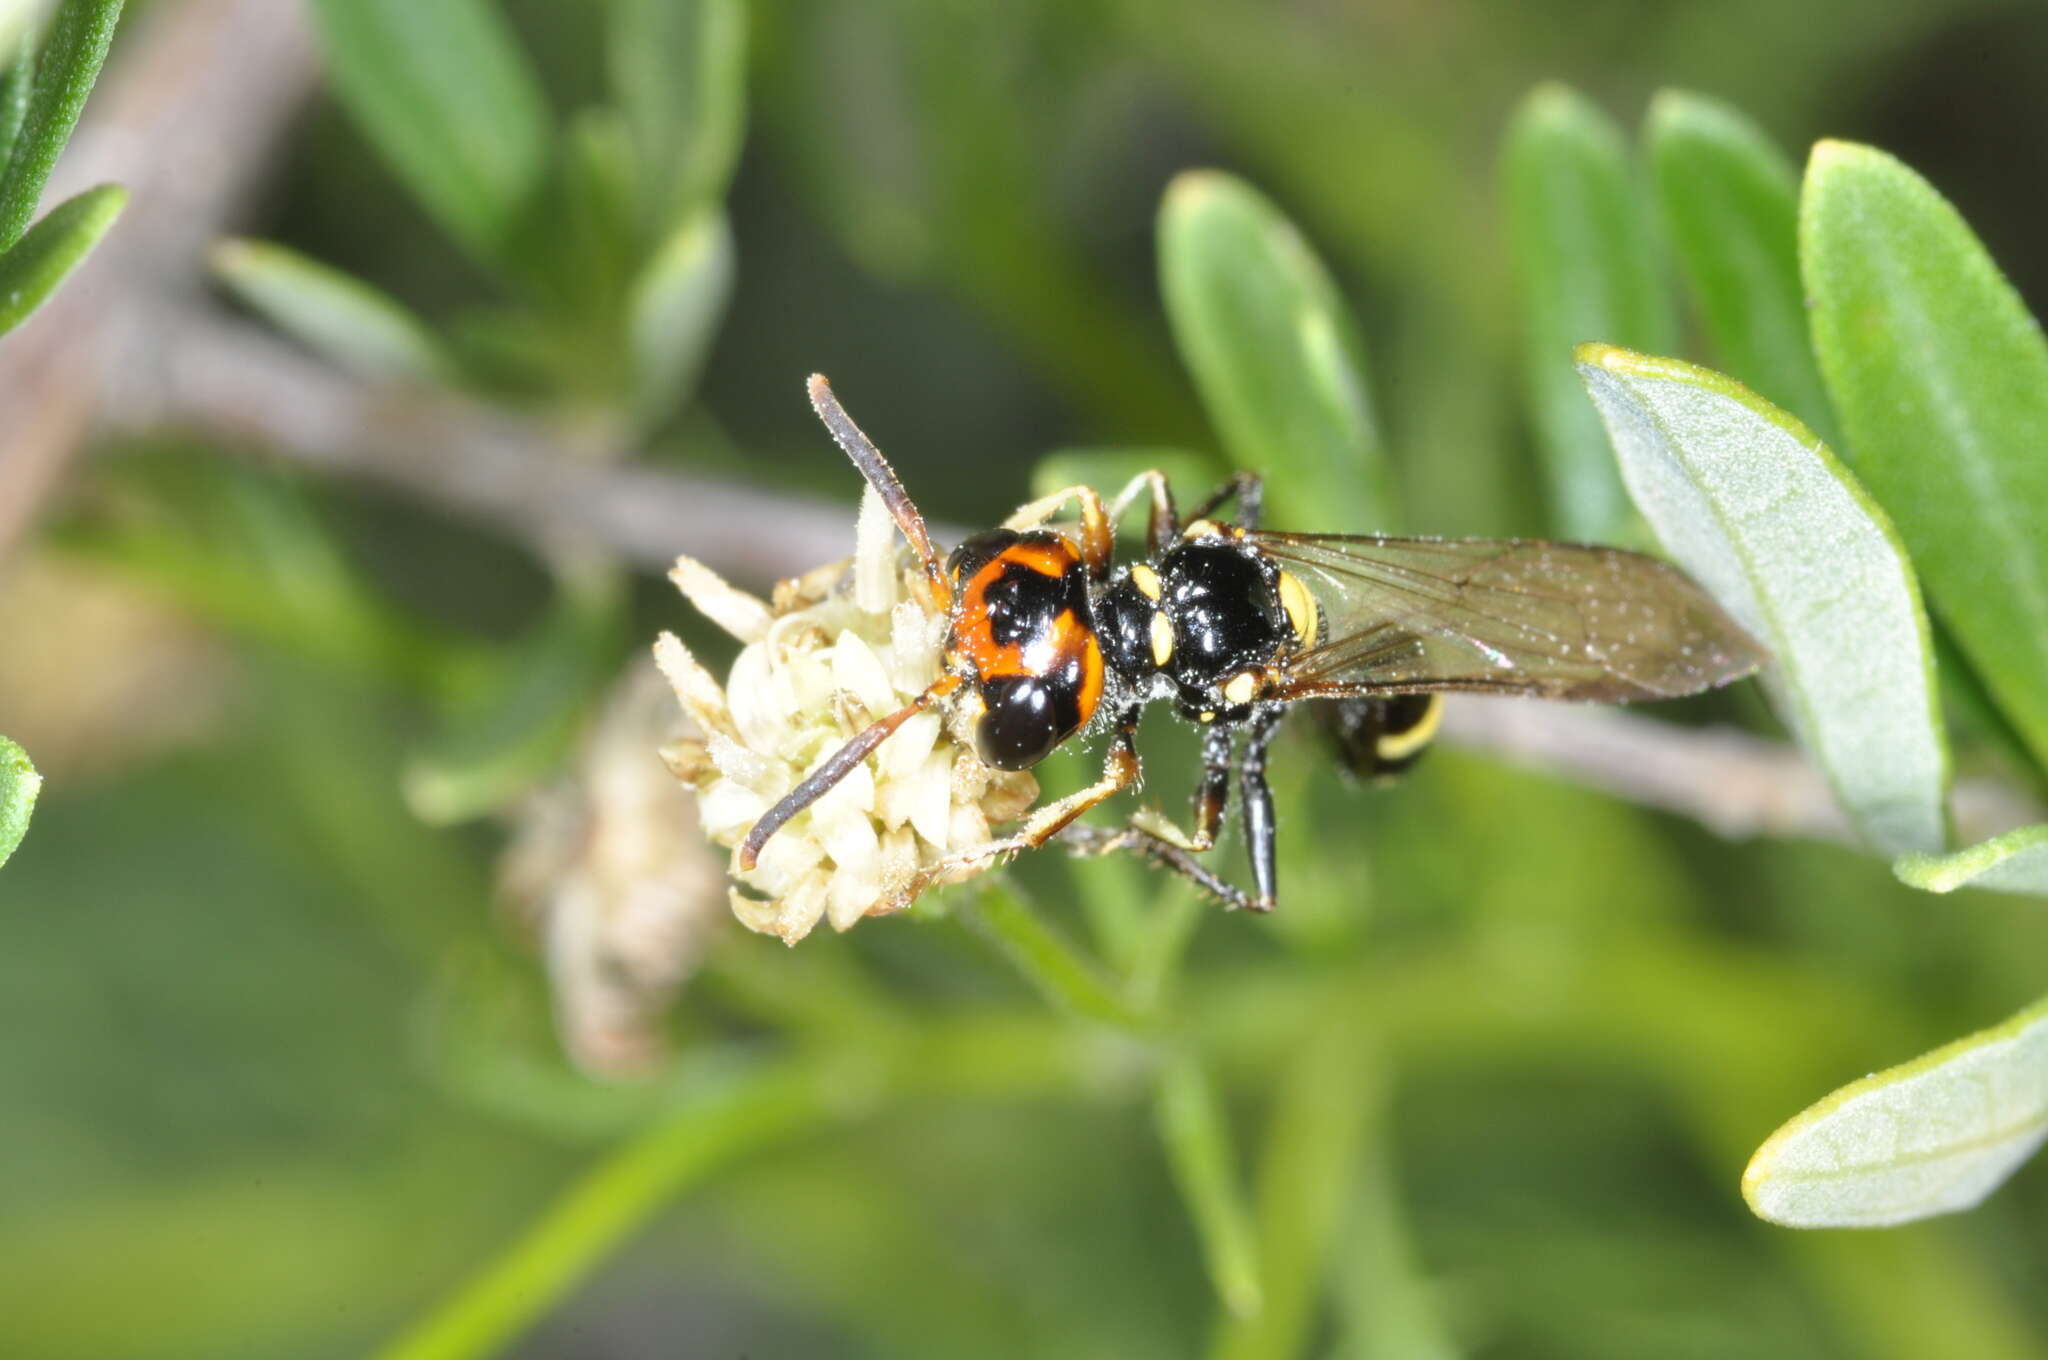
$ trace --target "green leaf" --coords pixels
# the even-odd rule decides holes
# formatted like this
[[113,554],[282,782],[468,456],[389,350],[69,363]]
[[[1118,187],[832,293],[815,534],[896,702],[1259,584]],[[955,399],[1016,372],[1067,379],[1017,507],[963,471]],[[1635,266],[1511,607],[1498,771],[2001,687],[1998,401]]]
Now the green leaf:
[[510,235],[541,181],[549,156],[550,118],[541,90],[500,14],[488,0],[313,0],[329,68],[338,95],[384,160],[448,233],[486,265],[501,266]]
[[1815,436],[1799,422],[1726,377],[1695,366],[1597,344],[1578,350],[1579,371],[1607,427],[1628,489],[1669,552],[1775,655],[1776,664],[1767,677],[1778,708],[1826,775],[1841,805],[1868,841],[1890,854],[1944,846],[1948,754],[1931,662],[1929,629],[1910,562],[1883,512]]
[[728,302],[733,280],[733,246],[729,226],[723,212],[708,208],[676,232],[651,258],[633,285],[629,306],[630,338],[635,370],[635,396],[642,420],[650,425],[676,410],[690,394]]
[[738,0],[613,0],[607,47],[611,86],[628,122],[641,165],[645,222],[656,240],[666,236],[698,208],[722,196],[738,156],[745,120],[746,7]]
[[1263,1306],[1257,1249],[1225,1117],[1214,1084],[1196,1057],[1182,1055],[1168,1061],[1160,1073],[1155,1102],[1155,1122],[1175,1181],[1196,1228],[1211,1281],[1229,1312],[1237,1317],[1255,1317]]
[[456,705],[439,734],[406,768],[401,786],[408,804],[423,821],[440,824],[467,821],[502,808],[562,764],[602,686],[617,673],[620,640],[624,629],[622,584],[607,572],[592,571],[585,576],[565,575],[555,605]]
[[1633,176],[1622,136],[1611,120],[1578,93],[1559,85],[1542,85],[1526,98],[1508,131],[1503,166],[1522,337],[1525,386],[1555,523],[1567,537],[1599,542],[1627,541],[1636,531],[1634,516],[1594,414],[1580,398],[1570,363],[1575,346],[1596,340],[1656,353],[1672,349],[1676,323],[1659,271],[1648,208]]
[[83,261],[120,214],[127,201],[127,191],[116,185],[102,185],[67,200],[42,218],[11,249],[0,255],[0,335],[19,325],[48,298],[75,267]]
[[1651,103],[1645,136],[1661,219],[1721,368],[1828,437],[1834,416],[1810,342],[1798,254],[1797,168],[1759,127],[1734,109],[1696,95],[1666,90]]
[[18,745],[4,736],[0,736],[0,866],[4,866],[24,837],[42,784],[42,777],[38,774],[25,751]]
[[1849,441],[1845,455],[1895,518],[1943,621],[2040,762],[2048,766],[2048,457],[2048,345],[2022,303],[1954,209],[1910,169],[1880,151],[1838,142],[1818,144],[1808,170],[1801,222],[1802,257],[1816,348]]
[[1293,529],[1366,531],[1391,522],[1391,500],[1356,328],[1325,268],[1295,227],[1265,197],[1232,176],[1203,170],[1179,175],[1167,192],[1158,225],[1162,291],[1175,340],[1228,454],[1237,465],[1268,475],[1267,500],[1276,524]]
[[279,244],[239,238],[218,242],[211,255],[212,271],[240,300],[307,347],[364,376],[383,379],[429,381],[447,378],[449,365],[429,327],[408,309],[376,287]]
[[12,155],[0,175],[0,251],[8,250],[23,238],[59,153],[67,143],[106,56],[122,9],[122,0],[65,0],[50,22],[36,62],[34,82]]
[[[33,86],[34,68],[34,53],[32,45],[24,42],[15,51],[4,72],[0,72],[0,174],[4,174],[26,118]],[[4,35],[0,35],[0,53],[6,50]]]
[[2022,827],[1946,855],[1909,854],[1894,861],[1894,875],[1910,886],[1942,894],[1965,886],[2048,897],[2048,824]]
[[2048,1001],[2041,1002],[1995,1027],[1946,1045],[1909,1063],[1863,1078],[1830,1095],[1777,1130],[1754,1154],[1743,1176],[1743,1194],[1756,1215],[1793,1227],[1879,1227],[1974,1207],[2034,1153],[2048,1133]]

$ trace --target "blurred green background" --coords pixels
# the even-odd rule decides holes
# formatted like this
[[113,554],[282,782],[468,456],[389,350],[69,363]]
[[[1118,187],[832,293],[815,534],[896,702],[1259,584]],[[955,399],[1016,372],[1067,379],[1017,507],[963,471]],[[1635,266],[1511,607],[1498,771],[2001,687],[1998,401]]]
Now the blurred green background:
[[[534,934],[493,884],[527,787],[568,767],[584,716],[660,627],[720,664],[732,650],[652,572],[622,570],[602,544],[551,545],[183,435],[101,446],[0,568],[0,722],[49,779],[26,842],[0,875],[0,1350],[11,1356],[260,1357],[361,1355],[438,1316],[419,1353],[551,1356],[2021,1356],[2048,1353],[2048,1181],[2032,1168],[1970,1215],[1882,1233],[1791,1233],[1752,1220],[1736,1190],[1744,1158],[1780,1122],[1836,1085],[2007,1015],[2039,994],[2048,920],[2024,898],[1912,894],[1878,860],[1808,843],[1742,843],[1457,750],[1435,752],[1399,790],[1349,788],[1292,732],[1274,761],[1286,815],[1281,914],[1253,921],[1196,908],[1142,867],[1031,858],[1014,875],[1057,929],[1120,962],[1149,922],[1188,925],[1164,1040],[1051,1008],[946,904],[790,949],[718,921],[667,1022],[669,1055],[637,1082],[586,1078],[560,1054]],[[1191,166],[1230,169],[1280,204],[1330,266],[1358,319],[1408,532],[1552,533],[1523,393],[1499,160],[1504,127],[1534,85],[1565,81],[1632,130],[1660,88],[1706,93],[1754,116],[1796,158],[1821,135],[1885,146],[1948,193],[2037,311],[2048,299],[2040,188],[2048,179],[2048,11],[2027,3],[1441,3],[849,0],[747,7],[744,148],[678,199],[730,220],[732,289],[701,370],[654,397],[619,385],[622,278],[661,247],[661,223],[606,217],[613,154],[646,128],[578,114],[542,209],[488,248],[463,240],[374,126],[376,59],[346,45],[388,5],[321,5],[345,99],[316,94],[238,228],[370,281],[436,329],[452,381],[528,420],[615,431],[647,461],[855,505],[858,483],[802,402],[803,375],[826,371],[933,520],[982,525],[1023,500],[1040,457],[1066,447],[1217,448],[1167,333],[1153,225],[1168,180]],[[643,108],[691,84],[655,0],[518,0],[501,8],[554,119],[622,100],[621,31],[644,37]],[[1247,1321],[1222,1306],[1159,1136],[1182,1079],[1216,1095],[1264,1254],[1263,1310]],[[1188,771],[1187,734],[1154,718],[1142,746],[1170,805]],[[1678,715],[1766,722],[1754,697],[1718,696]],[[106,82],[144,23],[179,0],[130,14]]]

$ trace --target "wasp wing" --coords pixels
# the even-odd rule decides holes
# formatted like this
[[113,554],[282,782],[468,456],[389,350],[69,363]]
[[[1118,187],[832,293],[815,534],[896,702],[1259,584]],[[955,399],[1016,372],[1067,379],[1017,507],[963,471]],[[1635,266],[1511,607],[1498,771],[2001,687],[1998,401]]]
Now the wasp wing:
[[1321,607],[1324,622],[1317,644],[1285,660],[1275,697],[1284,699],[1445,690],[1487,691],[1558,699],[1615,702],[1676,697],[1726,683],[1754,671],[1768,656],[1709,596],[1682,573],[1660,560],[1624,550],[1529,540],[1430,539],[1249,532],[1249,540],[1300,578]]

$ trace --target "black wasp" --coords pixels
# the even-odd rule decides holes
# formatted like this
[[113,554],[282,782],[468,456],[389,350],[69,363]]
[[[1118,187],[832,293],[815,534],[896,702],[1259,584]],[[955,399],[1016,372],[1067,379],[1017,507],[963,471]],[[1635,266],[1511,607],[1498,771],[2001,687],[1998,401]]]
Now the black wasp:
[[[1087,851],[1134,850],[1173,867],[1231,906],[1270,911],[1276,896],[1274,805],[1265,776],[1267,747],[1290,704],[1330,699],[1329,725],[1357,769],[1390,774],[1415,760],[1434,732],[1443,690],[1615,702],[1682,697],[1752,673],[1765,654],[1702,590],[1668,564],[1630,551],[1529,540],[1440,539],[1284,533],[1259,529],[1260,479],[1243,472],[1183,519],[1160,472],[1144,472],[1110,501],[1078,484],[1023,506],[999,527],[966,540],[943,561],[890,465],[841,408],[822,375],[810,378],[809,393],[820,418],[887,506],[918,559],[927,588],[949,621],[942,676],[907,707],[875,722],[821,764],[749,831],[739,861],[747,869],[775,831],[845,776],[910,716],[942,700],[961,706],[981,760],[1001,769],[1027,769],[1085,728],[1107,727],[1111,738],[1103,773],[1091,786],[1032,811],[1015,833],[926,868],[918,886],[950,871],[1041,845],[1058,833]],[[1147,808],[1116,829],[1070,825],[1083,813],[1140,778],[1133,738],[1142,709],[1163,699],[1203,729],[1204,771],[1194,795],[1192,831]],[[1254,889],[1246,894],[1192,858],[1216,842],[1234,777],[1241,790]],[[1114,524],[1138,496],[1150,500],[1145,560],[1113,565]],[[1070,501],[1080,508],[1075,533],[1044,527]],[[1235,522],[1212,518],[1235,500]]]

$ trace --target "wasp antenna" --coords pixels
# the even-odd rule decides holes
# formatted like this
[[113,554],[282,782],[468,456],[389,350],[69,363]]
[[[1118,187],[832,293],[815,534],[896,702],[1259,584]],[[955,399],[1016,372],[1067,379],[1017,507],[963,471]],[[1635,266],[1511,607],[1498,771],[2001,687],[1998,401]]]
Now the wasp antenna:
[[812,374],[807,384],[810,401],[822,422],[867,481],[874,487],[917,556],[924,574],[942,607],[952,596],[940,562],[932,546],[924,520],[884,456],[841,407],[824,374]]
[[740,847],[739,866],[742,871],[753,870],[763,847],[780,828],[851,773],[860,762],[911,717],[952,692],[961,683],[959,675],[946,674],[923,691],[905,707],[877,721],[853,736],[756,822]]

